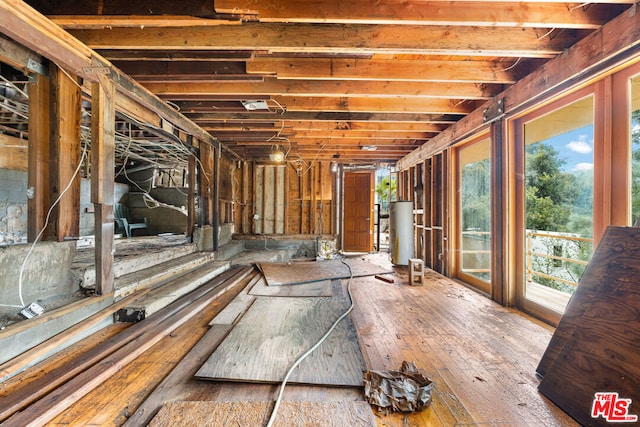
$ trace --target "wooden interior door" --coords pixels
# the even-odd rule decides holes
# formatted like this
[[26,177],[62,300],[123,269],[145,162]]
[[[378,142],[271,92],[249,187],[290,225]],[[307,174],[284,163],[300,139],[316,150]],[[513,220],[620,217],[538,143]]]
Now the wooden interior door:
[[374,171],[367,171],[365,172],[346,172],[344,178],[344,221],[343,250],[353,252],[371,252],[373,249],[373,232],[374,218],[373,219],[374,200],[373,193]]

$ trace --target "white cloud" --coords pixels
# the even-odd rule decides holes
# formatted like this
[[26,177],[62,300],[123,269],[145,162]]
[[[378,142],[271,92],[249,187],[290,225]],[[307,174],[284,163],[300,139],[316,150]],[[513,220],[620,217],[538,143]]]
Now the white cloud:
[[594,165],[592,164],[594,163],[578,163],[573,169],[574,172],[583,171],[588,171],[593,170]]
[[577,153],[582,154],[588,154],[592,152],[592,145],[586,141],[586,135],[581,135],[577,141],[573,141],[567,144],[567,148]]

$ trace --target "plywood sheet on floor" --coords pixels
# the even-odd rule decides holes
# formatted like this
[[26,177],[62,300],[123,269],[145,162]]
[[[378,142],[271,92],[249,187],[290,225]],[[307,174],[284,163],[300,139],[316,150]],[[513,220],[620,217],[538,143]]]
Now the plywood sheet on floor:
[[[197,378],[230,381],[280,383],[290,366],[325,334],[336,320],[348,307],[344,298],[293,298],[259,297],[239,322],[196,374]],[[345,386],[361,386],[363,382],[364,360],[359,348],[356,333],[348,316],[341,321],[324,343],[300,364],[290,378],[291,383]]]
[[640,272],[640,228],[620,227],[608,227],[574,294],[541,362],[541,366],[548,366],[539,388],[542,393],[577,420],[586,425],[608,425],[603,417],[591,418],[592,403],[596,392],[618,392],[620,399],[629,399],[636,405],[629,408],[634,415],[640,415],[640,387],[640,320],[637,315],[640,304],[640,286],[637,282]]
[[344,261],[350,266],[348,267],[340,260],[331,260],[307,262],[273,263],[262,263],[258,265],[265,277],[268,285],[273,286],[301,284],[324,280],[349,278],[352,272],[353,277],[373,276],[379,274],[393,273],[393,271],[364,260],[358,259],[345,259]]
[[291,297],[331,297],[333,294],[330,280],[326,280],[294,285],[268,286],[265,279],[263,278],[255,284],[253,288],[249,292],[250,295],[257,296]]
[[[166,403],[150,423],[149,427],[171,427],[179,425],[184,427],[219,426],[258,426],[266,424],[271,414],[272,402],[190,402],[181,401]],[[376,421],[369,405],[364,401],[342,402],[299,402],[285,401],[281,405],[274,423],[274,427],[328,426],[339,427],[368,427],[376,425]]]

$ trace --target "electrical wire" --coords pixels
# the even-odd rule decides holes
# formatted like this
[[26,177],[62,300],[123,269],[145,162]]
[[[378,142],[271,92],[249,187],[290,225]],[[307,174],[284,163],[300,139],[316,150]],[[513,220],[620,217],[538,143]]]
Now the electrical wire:
[[324,342],[342,320],[350,314],[354,307],[354,301],[351,292],[351,285],[353,277],[353,273],[350,266],[343,260],[340,261],[348,268],[350,276],[347,287],[347,291],[350,302],[349,308],[338,318],[324,335],[314,345],[295,361],[286,374],[280,386],[280,390],[270,417],[266,427],[271,427],[274,422],[281,402],[283,397],[285,386],[289,379],[295,368],[314,351]]
[[44,225],[36,237],[27,254],[24,259],[20,269],[18,285],[19,298],[23,308],[25,304],[22,291],[23,285],[23,276],[25,267],[28,259],[32,253],[38,241],[39,241],[47,227],[50,219],[51,214],[54,208],[60,201],[64,195],[70,188],[77,176],[87,155],[87,145],[84,144],[80,160],[76,168],[74,173],[65,188],[61,192],[56,200],[52,204],[47,213]]

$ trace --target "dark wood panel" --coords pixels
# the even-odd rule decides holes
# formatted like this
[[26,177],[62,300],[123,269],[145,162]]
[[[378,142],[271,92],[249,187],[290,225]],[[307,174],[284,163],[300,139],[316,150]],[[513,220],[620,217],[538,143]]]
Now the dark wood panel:
[[640,274],[640,228],[608,227],[570,302],[553,338],[541,362],[545,375],[538,389],[546,396],[583,425],[609,425],[604,417],[593,418],[591,412],[596,392],[618,392],[621,399],[632,399],[629,414],[640,414],[640,387],[640,317],[638,313],[640,306],[640,287],[635,280]]

